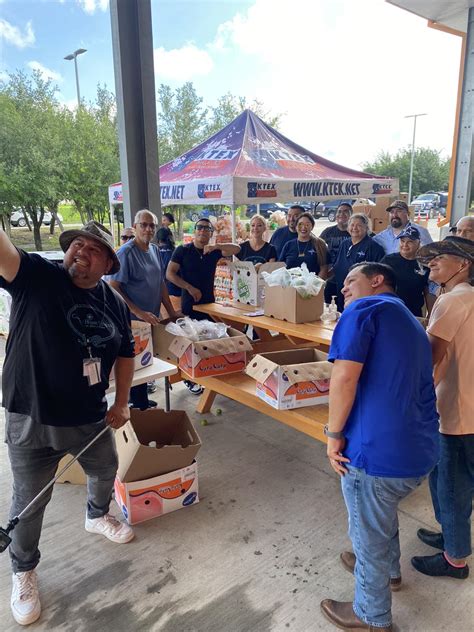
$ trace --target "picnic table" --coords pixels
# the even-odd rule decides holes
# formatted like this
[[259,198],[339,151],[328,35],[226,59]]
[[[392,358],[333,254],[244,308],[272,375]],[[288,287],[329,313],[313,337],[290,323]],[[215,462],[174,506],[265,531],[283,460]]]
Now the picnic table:
[[[336,323],[325,323],[318,321],[311,323],[295,324],[262,315],[254,316],[250,315],[260,310],[255,307],[237,303],[231,305],[219,303],[194,305],[192,309],[206,314],[215,321],[223,322],[235,328],[242,329],[251,324],[259,340],[252,341],[254,353],[305,347],[316,347],[324,351],[328,350]],[[199,413],[209,412],[217,394],[223,395],[285,424],[316,439],[325,442],[323,429],[328,417],[328,405],[320,405],[288,410],[277,410],[258,397],[255,392],[255,380],[243,373],[235,373],[226,375],[201,378],[191,378],[205,389],[196,407]]]

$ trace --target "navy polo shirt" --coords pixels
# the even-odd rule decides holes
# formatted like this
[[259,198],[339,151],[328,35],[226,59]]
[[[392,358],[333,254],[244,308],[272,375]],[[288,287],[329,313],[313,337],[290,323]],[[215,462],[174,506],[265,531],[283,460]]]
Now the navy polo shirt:
[[329,361],[346,360],[363,364],[355,398],[344,429],[346,444],[343,453],[354,467],[364,469],[368,475],[393,478],[423,477],[433,468],[438,459],[439,425],[432,371],[431,348],[425,331],[399,298],[389,293],[357,299],[347,307],[335,328],[328,357]]
[[367,236],[357,244],[353,244],[351,239],[344,240],[340,245],[338,256],[333,268],[337,285],[339,290],[343,287],[344,281],[351,266],[357,263],[361,263],[365,261],[376,262],[380,261],[385,255],[384,249],[370,237]]
[[200,301],[196,303],[192,297],[186,290],[182,289],[182,306],[181,310],[183,314],[199,318],[203,316],[202,314],[193,312],[193,304],[200,304],[211,303],[215,301],[214,292],[214,283],[215,273],[218,261],[222,258],[222,250],[215,250],[208,254],[204,254],[202,250],[195,247],[193,243],[178,246],[173,253],[171,261],[180,264],[179,276],[185,281],[201,291],[202,295]]
[[297,239],[293,239],[292,241],[289,241],[284,245],[280,255],[279,260],[285,263],[287,268],[301,267],[302,263],[306,263],[309,271],[319,274],[320,268],[317,253],[311,240],[307,242],[301,242]]
[[278,259],[281,254],[283,248],[286,243],[297,238],[297,232],[291,232],[288,226],[284,226],[277,229],[273,234],[271,238],[270,243],[275,247],[277,254]]

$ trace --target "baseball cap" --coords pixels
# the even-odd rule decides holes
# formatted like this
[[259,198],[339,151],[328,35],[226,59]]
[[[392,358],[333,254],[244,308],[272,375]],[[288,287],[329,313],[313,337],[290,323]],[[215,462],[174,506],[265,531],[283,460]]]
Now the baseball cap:
[[403,230],[402,230],[396,238],[399,239],[403,238],[407,238],[411,240],[420,240],[420,233],[418,229],[414,226],[413,225],[409,225]]
[[81,228],[79,229],[68,230],[61,233],[59,237],[59,242],[63,252],[66,252],[74,239],[78,237],[86,237],[104,245],[107,249],[113,261],[113,265],[108,274],[113,274],[119,271],[120,267],[120,263],[116,255],[114,248],[114,240],[112,235],[106,227],[99,223],[94,221],[90,221]]
[[428,244],[424,246],[418,251],[417,258],[421,263],[427,263],[432,259],[440,255],[444,254],[456,256],[464,258],[474,262],[474,241],[460,237],[454,236],[447,236],[444,240]]
[[392,209],[397,209],[402,210],[408,213],[409,211],[408,205],[402,200],[396,200],[396,201],[392,203],[389,207],[386,208],[386,211],[390,211]]

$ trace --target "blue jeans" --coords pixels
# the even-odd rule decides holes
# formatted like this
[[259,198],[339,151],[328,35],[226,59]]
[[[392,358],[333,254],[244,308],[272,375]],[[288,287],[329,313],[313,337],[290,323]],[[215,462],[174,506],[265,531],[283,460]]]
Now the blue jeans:
[[[33,448],[9,444],[8,448],[13,478],[13,494],[10,512],[10,519],[19,514],[26,506],[55,475],[59,461],[67,453],[76,455],[84,445],[79,445],[69,449],[55,450],[49,447]],[[108,513],[118,464],[116,449],[111,430],[100,437],[78,460],[87,475],[87,517],[98,518]],[[22,572],[34,569],[40,561],[39,543],[45,509],[52,496],[52,486],[22,518],[11,533],[12,540],[9,549],[13,573]]]
[[431,474],[429,479],[431,495],[436,519],[441,525],[444,541],[445,550],[450,557],[457,559],[462,559],[471,555],[471,523],[472,503],[474,488],[474,434],[464,435],[450,435],[440,434],[440,459],[438,464]]
[[367,475],[365,471],[348,465],[348,472],[341,480],[342,490],[348,513],[349,523],[349,533],[356,559],[355,574],[355,594],[353,604],[353,609],[356,615],[367,624],[376,627],[388,627],[391,623],[391,600],[390,579],[400,577],[400,550],[398,528],[398,505],[400,501],[418,487],[424,478],[387,478]]

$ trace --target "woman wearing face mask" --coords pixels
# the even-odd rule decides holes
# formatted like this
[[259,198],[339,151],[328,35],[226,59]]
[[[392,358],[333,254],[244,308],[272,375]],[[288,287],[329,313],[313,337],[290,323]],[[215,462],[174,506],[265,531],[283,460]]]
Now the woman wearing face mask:
[[254,215],[250,222],[250,239],[240,244],[241,251],[236,255],[239,260],[252,262],[257,267],[264,263],[277,261],[277,255],[275,247],[262,238],[267,228],[265,220],[261,215]]
[[416,256],[420,246],[420,233],[417,227],[409,225],[396,237],[399,241],[399,253],[388,254],[380,261],[390,266],[394,271],[397,283],[396,292],[411,312],[417,317],[422,317],[422,308],[426,302],[428,315],[436,298],[428,292],[428,284],[429,270],[417,261]]
[[336,300],[339,312],[343,312],[344,302],[341,292],[345,278],[349,270],[352,265],[366,261],[374,262],[381,261],[385,254],[384,249],[369,236],[369,232],[370,226],[368,217],[362,213],[352,214],[348,224],[348,231],[350,235],[350,239],[346,239],[341,243],[336,261],[333,267],[336,282],[337,292]]
[[301,267],[302,263],[306,263],[309,271],[315,273],[323,279],[327,279],[328,263],[328,254],[327,247],[324,241],[318,237],[312,235],[312,231],[315,221],[310,213],[303,213],[299,218],[296,226],[297,232],[297,239],[287,242],[282,249],[279,260],[284,262],[287,268]]

